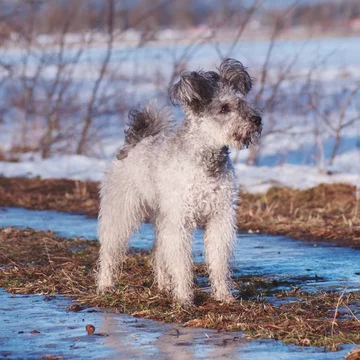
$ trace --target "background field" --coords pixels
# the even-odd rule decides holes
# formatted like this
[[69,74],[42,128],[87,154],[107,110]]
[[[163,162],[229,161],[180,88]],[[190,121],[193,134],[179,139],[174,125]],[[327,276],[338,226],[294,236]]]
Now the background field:
[[[167,104],[167,89],[185,69],[214,69],[226,57],[234,57],[247,65],[256,85],[249,98],[263,110],[264,131],[258,144],[250,149],[232,153],[240,184],[250,192],[262,192],[274,185],[286,185],[304,188],[330,182],[348,182],[358,187],[360,170],[360,70],[359,4],[355,1],[296,1],[190,2],[181,7],[178,1],[155,2],[139,1],[130,5],[123,1],[109,0],[104,2],[80,1],[75,4],[68,1],[21,1],[1,3],[0,32],[0,103],[1,155],[0,173],[6,176],[66,177],[89,180],[99,180],[107,163],[122,144],[128,110],[155,97],[159,103]],[[181,109],[173,108],[178,120],[183,116]]]

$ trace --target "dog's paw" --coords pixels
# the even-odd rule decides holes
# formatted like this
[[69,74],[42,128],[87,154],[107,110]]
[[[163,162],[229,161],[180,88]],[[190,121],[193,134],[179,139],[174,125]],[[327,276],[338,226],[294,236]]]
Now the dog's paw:
[[234,302],[235,300],[235,298],[230,294],[221,300],[220,301],[226,304],[230,304]]
[[113,293],[115,291],[115,287],[112,285],[99,285],[97,289],[97,294],[101,295]]
[[181,294],[175,294],[174,296],[174,300],[175,304],[181,308],[188,308],[193,306],[193,293],[189,293],[187,294],[183,293]]
[[184,310],[188,310],[195,306],[192,299],[175,299],[175,304],[174,304],[176,308]]
[[216,293],[213,295],[214,299],[220,302],[224,303],[229,304],[235,301],[235,299],[231,292],[226,292],[222,293]]
[[170,281],[165,281],[159,282],[159,280],[157,284],[159,291],[166,293],[171,293],[171,285]]

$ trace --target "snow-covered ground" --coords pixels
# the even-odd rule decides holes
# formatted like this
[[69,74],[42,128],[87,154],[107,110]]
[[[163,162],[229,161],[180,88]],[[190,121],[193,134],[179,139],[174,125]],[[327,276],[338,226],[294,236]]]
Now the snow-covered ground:
[[[294,104],[284,109],[278,106],[271,114],[264,112],[264,133],[258,167],[245,165],[249,150],[240,152],[235,166],[240,186],[251,192],[261,192],[274,185],[282,185],[300,188],[307,188],[321,183],[348,182],[360,187],[360,121],[343,130],[338,154],[330,167],[329,161],[334,142],[334,133],[322,124],[316,133],[314,114],[307,113],[298,105]],[[288,102],[286,95],[299,90],[305,83],[311,68],[313,81],[319,86],[320,95],[325,97],[323,104],[333,105],[329,120],[335,125],[341,110],[341,106],[348,93],[360,82],[360,38],[350,38],[299,40],[295,41],[281,40],[275,44],[268,75],[275,78],[280,69],[294,60],[294,66],[288,79],[282,83],[279,104]],[[127,43],[115,44],[110,63],[110,70],[116,69],[117,78],[106,78],[103,85],[111,99],[111,91],[123,101],[132,105],[145,102],[155,96],[164,102],[168,81],[171,76],[173,62],[180,59],[187,50],[192,54],[183,60],[188,69],[214,69],[219,63],[219,53],[225,54],[231,43],[225,41],[218,44],[207,41],[189,51],[187,43],[151,43],[139,48]],[[100,180],[107,163],[113,159],[116,151],[122,145],[124,117],[121,122],[116,115],[111,114],[106,121],[100,117],[92,130],[97,136],[92,155],[57,154],[45,160],[34,154],[24,154],[18,163],[0,162],[0,174],[4,176],[26,176],[46,178],[66,178],[90,180]],[[72,70],[73,92],[83,98],[89,95],[105,52],[105,46],[98,43],[86,50]],[[238,42],[231,55],[249,67],[252,75],[258,76],[270,45],[266,41]],[[0,128],[1,149],[6,152],[19,138],[19,129],[21,115],[14,108],[4,113],[4,122]],[[13,74],[22,66],[23,50],[9,48],[2,56],[2,62],[12,65]],[[44,80],[53,78],[57,68],[51,61],[44,66],[42,75]],[[349,108],[349,118],[359,115],[360,92],[353,97],[353,106]],[[37,59],[35,54],[29,60],[27,71],[29,75],[36,70]],[[65,55],[70,62],[76,49],[71,46]],[[275,132],[268,134],[274,120],[276,119]],[[82,115],[81,111],[72,121],[76,123]],[[38,141],[35,131],[31,136],[34,142]],[[177,117],[181,118],[181,111],[175,110]],[[69,148],[75,139],[71,138]],[[299,98],[299,103],[303,102],[304,98]],[[153,82],[156,77],[159,83]]]
[[[360,173],[359,169],[360,165],[359,153],[350,153],[345,156],[345,163],[347,167],[353,164],[357,171],[347,172],[332,172],[326,173],[313,166],[286,164],[275,166],[249,166],[243,163],[239,163],[235,165],[239,185],[241,188],[250,192],[263,192],[273,186],[286,186],[303,189],[315,186],[322,183],[332,183],[343,182],[352,184],[360,187]],[[41,159],[22,161],[17,163],[13,162],[0,162],[0,175],[10,177],[18,177],[65,178],[97,181],[101,179],[107,164],[110,160],[93,158],[82,155],[65,155],[61,156],[55,156],[46,160]]]

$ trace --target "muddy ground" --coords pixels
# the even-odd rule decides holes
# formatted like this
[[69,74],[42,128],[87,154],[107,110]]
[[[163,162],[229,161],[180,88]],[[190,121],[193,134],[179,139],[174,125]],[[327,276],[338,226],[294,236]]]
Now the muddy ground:
[[[272,188],[264,194],[251,194],[244,192],[239,193],[241,200],[237,213],[237,223],[239,230],[289,236],[301,240],[308,240],[327,241],[355,248],[360,248],[360,197],[355,186],[344,184],[333,184],[331,185],[322,185],[306,190],[297,190],[285,188]],[[50,179],[48,180],[21,178],[10,178],[0,177],[0,206],[14,206],[40,210],[52,210],[83,213],[91,217],[96,217],[98,213],[98,183],[69,180]]]

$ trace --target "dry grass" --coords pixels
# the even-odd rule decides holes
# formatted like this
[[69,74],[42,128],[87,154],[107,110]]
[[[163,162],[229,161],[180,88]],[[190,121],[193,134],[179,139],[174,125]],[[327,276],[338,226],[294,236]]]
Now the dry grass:
[[0,161],[13,162],[19,162],[19,159],[16,155],[12,154],[5,154],[0,147]]
[[[285,188],[272,188],[264,194],[239,193],[242,199],[238,209],[237,223],[240,230],[247,230],[270,234],[284,235],[303,240],[317,240],[334,242],[342,245],[360,248],[360,199],[356,197],[356,187],[345,184],[335,184],[331,185],[322,185],[306,190],[297,190]],[[10,178],[0,177],[0,206],[15,206],[40,210],[53,210],[84,213],[91,217],[96,217],[98,212],[98,183],[67,180],[47,180],[20,178]]]
[[[95,293],[94,279],[98,248],[98,242],[59,238],[50,232],[37,231],[30,229],[22,230],[10,228],[0,230],[0,286],[13,293],[30,294],[62,294],[72,296],[80,306],[98,306],[140,317],[144,317],[166,322],[179,322],[186,326],[245,331],[249,338],[267,338],[280,339],[286,342],[307,346],[311,345],[324,346],[331,350],[336,350],[343,343],[360,344],[360,321],[355,311],[359,303],[360,295],[355,293],[339,294],[328,292],[309,294],[296,291],[290,293],[280,292],[276,295],[284,300],[288,296],[292,296],[292,302],[283,301],[279,307],[264,301],[264,290],[258,291],[259,287],[265,288],[266,280],[257,278],[247,278],[248,285],[244,292],[242,284],[244,279],[234,279],[243,297],[231,304],[223,304],[213,301],[199,284],[195,285],[195,306],[184,309],[174,304],[168,295],[159,292],[153,282],[149,252],[131,252],[118,279],[117,290],[112,294],[100,296]],[[195,267],[195,276],[206,276],[206,270],[200,265]],[[71,309],[76,310],[80,308],[75,306]]]
[[41,210],[53,210],[69,212],[77,212],[84,213],[91,217],[96,217],[98,212],[98,183],[94,182],[86,182],[62,179],[46,179],[46,180],[22,178],[12,178],[0,177],[0,206],[8,206],[23,207],[28,209]]
[[330,185],[322,185],[306,190],[297,190],[285,188],[273,188],[261,195],[241,193],[242,201],[238,210],[238,225],[240,229],[262,232],[272,234],[289,236],[302,240],[314,240],[329,241],[356,248],[360,248],[360,199],[356,197],[356,187],[346,184],[334,184]]
[[360,360],[360,347],[356,349],[350,353],[345,357],[345,360]]

